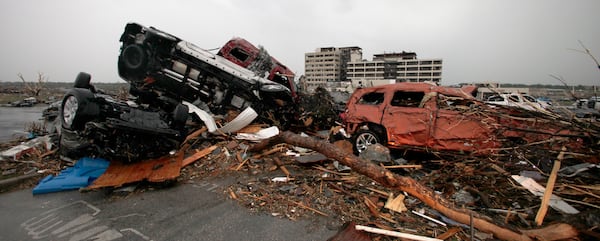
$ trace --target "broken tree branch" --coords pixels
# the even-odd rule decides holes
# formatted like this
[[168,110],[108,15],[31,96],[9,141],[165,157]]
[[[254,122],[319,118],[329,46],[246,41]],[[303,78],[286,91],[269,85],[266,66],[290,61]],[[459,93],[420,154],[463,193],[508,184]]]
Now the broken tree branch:
[[573,100],[577,100],[578,98],[573,92],[568,89],[570,88],[569,86],[562,76],[557,76],[550,74],[551,77],[561,82],[566,88],[568,94],[571,95],[571,96]]
[[[324,141],[309,137],[305,137],[286,131],[276,136],[261,142],[253,146],[249,151],[258,151],[279,143],[286,143],[314,150],[349,167],[356,172],[365,175],[384,186],[405,192],[417,198],[429,206],[450,218],[464,224],[469,224],[471,211],[458,209],[450,202],[434,192],[433,190],[411,178],[398,175],[373,163],[359,158],[351,154],[346,153],[334,145]],[[572,238],[578,235],[576,229],[567,224],[555,224],[545,228],[520,232],[496,225],[485,219],[476,213],[473,213],[473,223],[474,227],[483,232],[491,233],[496,237],[505,240],[532,240],[536,239],[549,240],[555,240]]]
[[287,177],[290,177],[291,175],[290,173],[285,166],[278,157],[274,157],[273,159],[277,166],[281,169],[284,174],[286,174]]
[[594,62],[596,66],[600,69],[600,64],[593,54],[591,52],[583,43],[581,40],[578,40],[579,43],[583,49],[583,50],[574,49],[570,49],[572,50],[583,53],[589,56]]
[[301,202],[297,202],[291,201],[290,202],[302,208],[316,213],[326,217],[330,217],[327,214],[321,211],[315,209],[308,206],[307,206]]

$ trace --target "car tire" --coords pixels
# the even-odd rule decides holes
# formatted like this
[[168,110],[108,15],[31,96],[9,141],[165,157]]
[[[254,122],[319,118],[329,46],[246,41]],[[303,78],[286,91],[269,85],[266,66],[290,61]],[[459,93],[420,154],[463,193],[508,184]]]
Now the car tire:
[[146,68],[148,61],[148,55],[143,46],[136,44],[132,44],[125,47],[121,53],[120,60],[125,68],[129,71],[136,73],[140,73]]
[[378,143],[382,143],[382,139],[379,134],[373,131],[369,130],[359,130],[354,136],[353,140],[353,144],[354,152],[358,154],[359,153],[365,150],[370,145],[376,144]]
[[75,88],[79,88],[90,89],[91,85],[90,84],[91,79],[91,75],[87,73],[83,72],[80,72],[77,76],[75,80],[74,86]]
[[71,130],[80,130],[84,128],[85,123],[92,117],[96,115],[100,111],[97,105],[91,103],[90,100],[94,96],[92,92],[88,90],[79,90],[75,89],[68,92],[63,99],[60,109],[59,113],[60,115],[61,125],[64,129]]
[[175,108],[173,112],[173,119],[177,125],[184,125],[188,118],[188,113],[189,109],[188,106],[187,106],[183,104],[178,104]]

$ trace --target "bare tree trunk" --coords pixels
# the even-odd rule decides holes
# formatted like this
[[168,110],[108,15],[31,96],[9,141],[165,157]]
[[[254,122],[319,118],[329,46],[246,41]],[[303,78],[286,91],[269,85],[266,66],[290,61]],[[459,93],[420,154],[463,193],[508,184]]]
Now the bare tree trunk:
[[45,87],[45,85],[48,80],[48,78],[42,73],[38,73],[38,76],[37,83],[31,82],[26,81],[22,74],[20,73],[19,72],[18,76],[22,81],[25,85],[24,87],[24,91],[31,96],[36,97],[38,97],[40,93]]
[[496,225],[484,219],[478,214],[469,210],[463,210],[455,208],[451,202],[436,194],[433,190],[411,178],[398,175],[391,172],[369,161],[363,160],[351,154],[346,153],[334,145],[324,141],[309,137],[305,137],[289,132],[282,132],[277,136],[257,144],[251,148],[251,151],[261,150],[272,145],[280,143],[285,143],[314,150],[349,167],[354,171],[369,177],[384,186],[406,192],[422,201],[429,206],[450,218],[461,223],[469,225],[470,221],[470,214],[473,213],[473,223],[474,227],[483,232],[492,233],[495,237],[505,240],[532,240],[536,239],[547,240],[557,240],[577,237],[578,233],[575,228],[567,224],[555,224],[542,229],[530,230],[520,232]]

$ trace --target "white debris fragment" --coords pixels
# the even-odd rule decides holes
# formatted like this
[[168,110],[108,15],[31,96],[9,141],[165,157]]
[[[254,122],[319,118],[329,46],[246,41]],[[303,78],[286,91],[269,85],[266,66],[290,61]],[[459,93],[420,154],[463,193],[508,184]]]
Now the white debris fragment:
[[[536,196],[543,197],[546,188],[542,186],[535,181],[531,178],[517,175],[512,175],[511,177],[520,184],[527,189]],[[564,201],[559,197],[553,194],[552,193],[549,205],[556,210],[569,214],[575,214],[579,213],[579,211]]]
[[275,136],[279,134],[279,129],[275,126],[273,126],[268,128],[262,129],[259,131],[255,133],[238,133],[235,138],[238,139],[248,140],[253,141],[260,141]]

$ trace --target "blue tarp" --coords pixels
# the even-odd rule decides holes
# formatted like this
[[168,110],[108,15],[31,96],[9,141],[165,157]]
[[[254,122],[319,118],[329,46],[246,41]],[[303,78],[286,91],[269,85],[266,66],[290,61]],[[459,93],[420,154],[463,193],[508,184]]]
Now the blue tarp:
[[109,163],[106,159],[84,157],[77,161],[75,165],[64,170],[57,176],[50,175],[41,180],[39,184],[33,189],[33,194],[41,194],[69,190],[78,189],[89,185],[101,175],[105,172],[109,165]]

